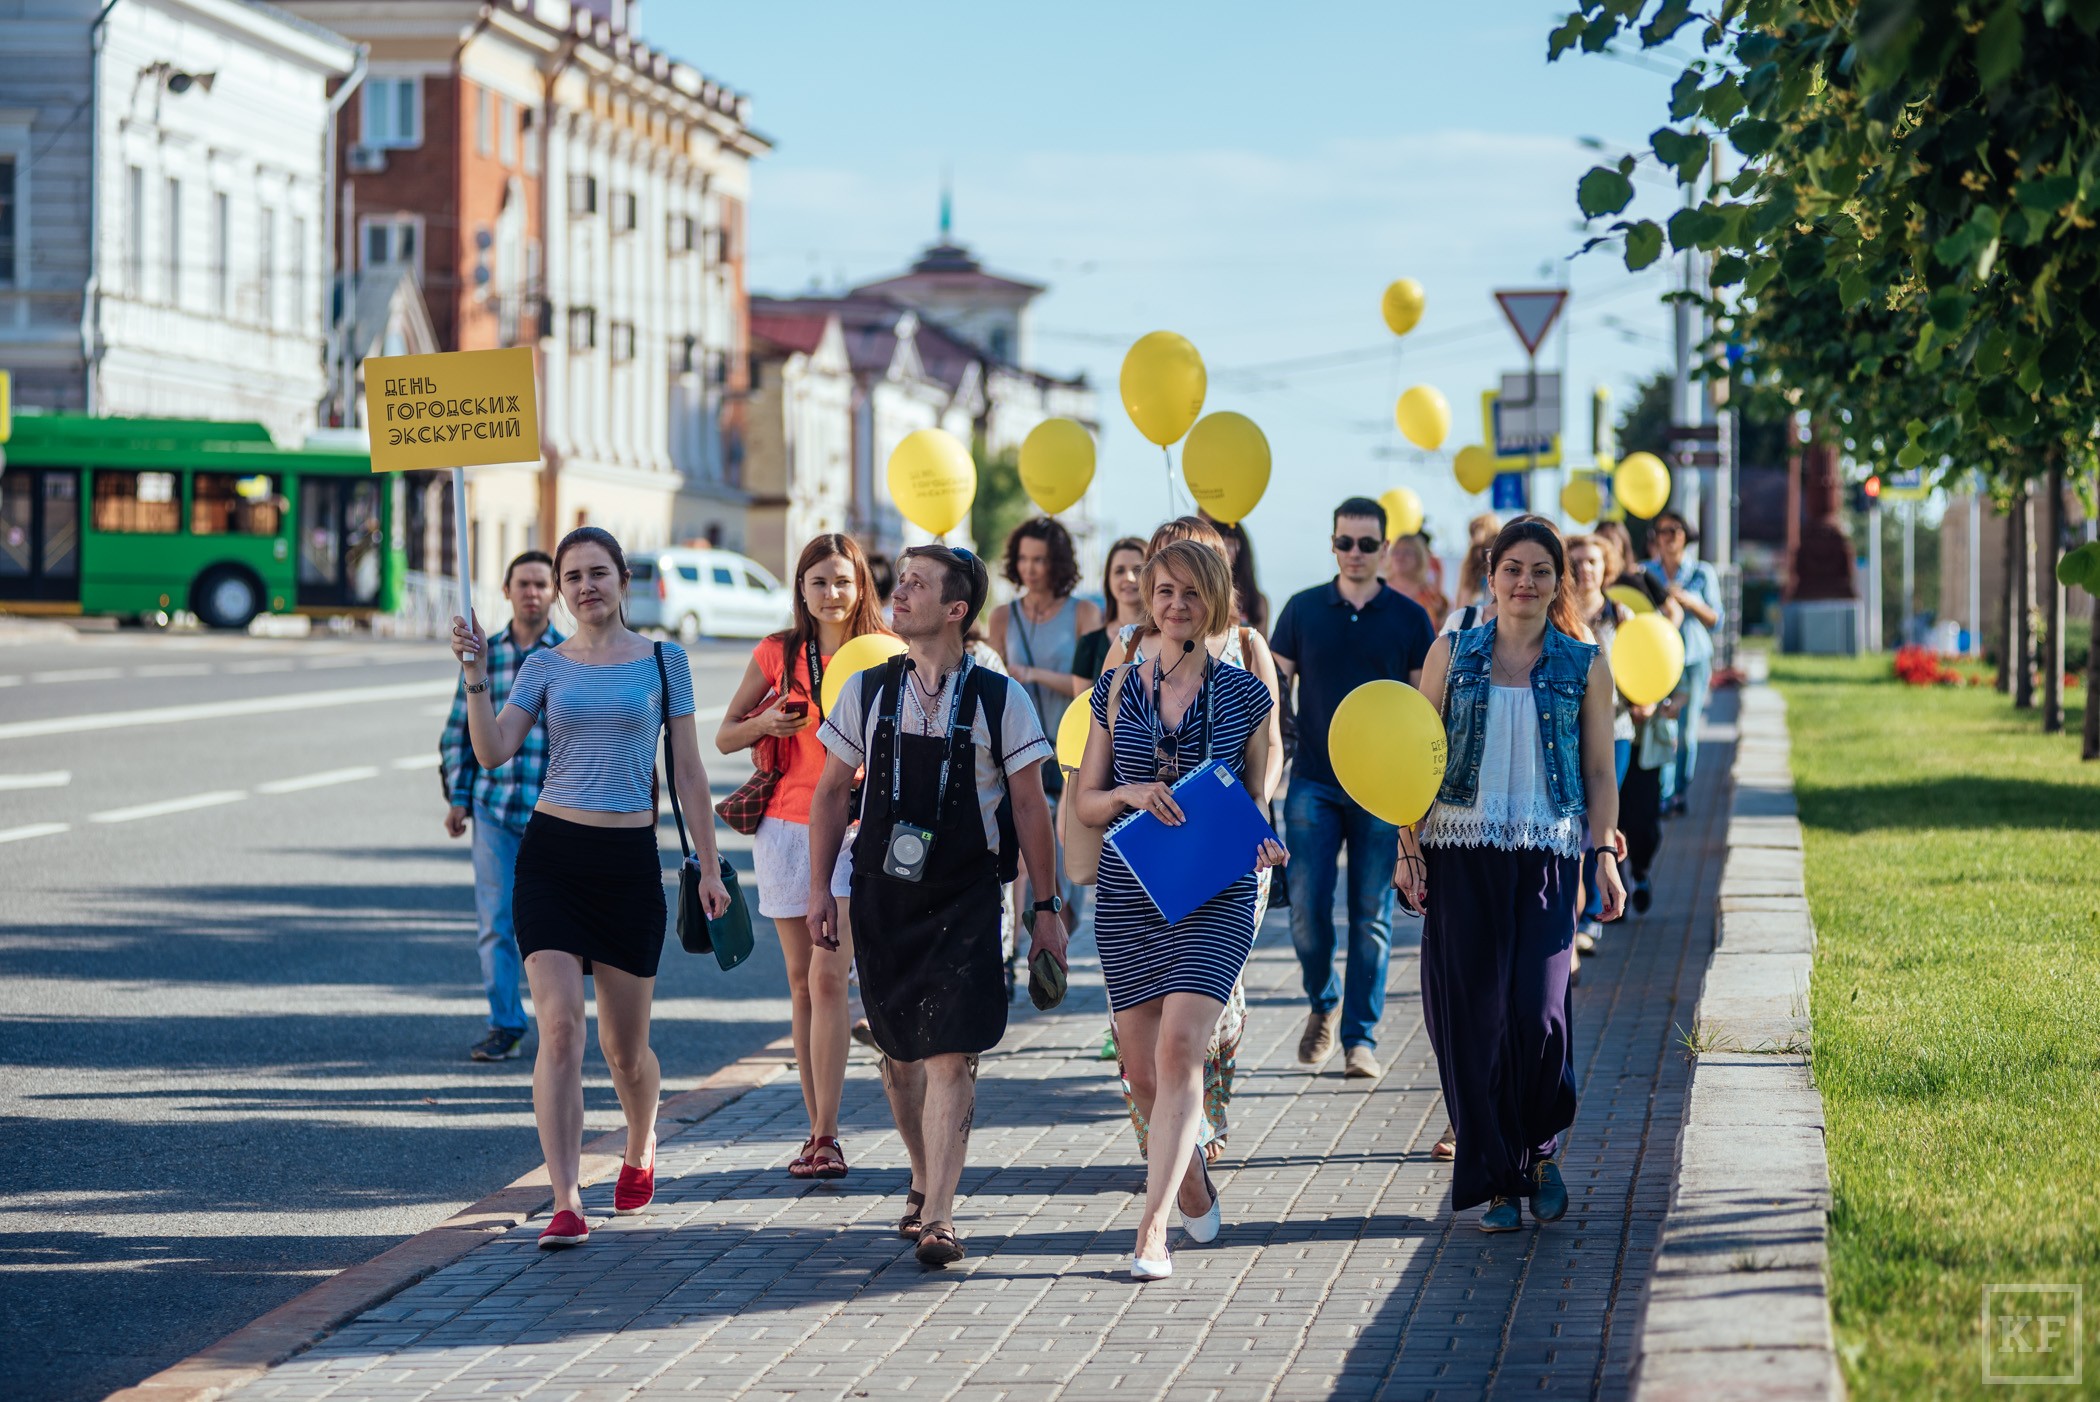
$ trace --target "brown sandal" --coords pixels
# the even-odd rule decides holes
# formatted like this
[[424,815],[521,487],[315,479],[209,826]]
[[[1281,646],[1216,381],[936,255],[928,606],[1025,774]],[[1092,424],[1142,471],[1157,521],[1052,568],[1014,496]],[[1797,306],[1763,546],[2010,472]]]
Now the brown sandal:
[[812,1155],[817,1142],[814,1136],[804,1142],[804,1144],[795,1158],[791,1160],[788,1169],[790,1176],[798,1179],[809,1177],[812,1160]]
[[925,1194],[913,1188],[907,1195],[907,1214],[898,1222],[897,1232],[904,1239],[916,1241],[919,1237],[922,1225],[921,1210],[926,1200]]
[[915,1254],[922,1266],[929,1268],[940,1268],[964,1259],[966,1252],[961,1240],[947,1223],[925,1224],[920,1233]]
[[850,1171],[838,1140],[833,1136],[821,1136],[813,1139],[804,1177],[821,1180],[833,1180],[845,1177]]
[[1450,1161],[1455,1159],[1456,1132],[1454,1127],[1447,1125],[1446,1129],[1433,1145],[1431,1151],[1431,1159],[1441,1161]]

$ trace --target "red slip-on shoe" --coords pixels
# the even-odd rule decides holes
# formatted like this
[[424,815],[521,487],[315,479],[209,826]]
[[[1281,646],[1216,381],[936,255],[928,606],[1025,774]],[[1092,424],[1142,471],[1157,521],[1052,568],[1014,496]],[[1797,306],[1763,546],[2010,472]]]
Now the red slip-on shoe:
[[590,1229],[585,1219],[575,1212],[564,1210],[555,1215],[547,1228],[543,1230],[538,1239],[540,1249],[549,1249],[579,1245],[587,1240]]
[[622,1164],[615,1186],[614,1202],[616,1215],[635,1215],[643,1211],[654,1198],[654,1162],[655,1144],[651,1143],[647,1166],[639,1168]]

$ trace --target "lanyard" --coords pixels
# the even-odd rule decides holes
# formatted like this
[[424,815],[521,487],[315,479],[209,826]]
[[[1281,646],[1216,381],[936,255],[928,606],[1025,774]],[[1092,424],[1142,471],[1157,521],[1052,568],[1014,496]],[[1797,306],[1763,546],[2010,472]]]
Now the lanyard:
[[[1190,709],[1201,703],[1202,711],[1199,732],[1202,744],[1201,756],[1195,763],[1200,764],[1210,759],[1212,712],[1211,698],[1206,694],[1214,660],[1205,648],[1203,670],[1197,691],[1191,698]],[[1151,695],[1153,720],[1156,730],[1158,749],[1165,749],[1169,737],[1161,702],[1161,672],[1155,656]],[[1184,771],[1179,753],[1179,728],[1173,733],[1177,779]],[[1186,728],[1189,714],[1185,711],[1182,728]]]
[[[975,662],[966,652],[951,680],[956,692],[951,707],[948,743],[944,746],[937,786],[936,809],[932,824],[938,829],[947,793],[951,762],[959,738],[965,733],[962,721],[962,688]],[[899,673],[899,687],[893,698],[890,718],[892,726],[892,763],[891,816],[894,821],[901,804],[902,709],[905,689],[915,685],[909,669]]]
[[822,676],[823,672],[817,639],[813,635],[806,640],[806,659],[810,684],[810,698],[817,702],[819,720],[823,720],[822,693]]

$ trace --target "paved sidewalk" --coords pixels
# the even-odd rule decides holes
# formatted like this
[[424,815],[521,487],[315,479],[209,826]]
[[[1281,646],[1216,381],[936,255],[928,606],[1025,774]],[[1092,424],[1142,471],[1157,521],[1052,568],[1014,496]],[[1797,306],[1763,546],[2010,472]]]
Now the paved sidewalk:
[[[240,1399],[656,1399],[1007,1398],[1367,1399],[1626,1395],[1644,1287],[1665,1207],[1687,1076],[1674,1025],[1688,1021],[1712,941],[1733,700],[1722,697],[1702,762],[1697,815],[1669,823],[1650,915],[1613,928],[1575,993],[1582,1104],[1563,1159],[1572,1208],[1555,1226],[1489,1238],[1449,1210],[1447,1170],[1428,1155],[1445,1121],[1421,1017],[1413,922],[1398,932],[1380,1050],[1389,1070],[1374,1087],[1342,1079],[1339,1058],[1310,1075],[1293,1060],[1304,1015],[1285,913],[1271,915],[1247,972],[1252,1009],[1220,1183],[1227,1230],[1213,1246],[1178,1249],[1172,1279],[1139,1287],[1126,1275],[1143,1174],[1110,1065],[1097,1059],[1106,1012],[1098,977],[1076,978],[1069,1008],[1045,1017],[1021,1003],[1002,1049],[986,1058],[959,1222],[971,1254],[958,1268],[925,1273],[892,1230],[908,1180],[871,1060],[857,1054],[846,1089],[844,1138],[854,1173],[836,1184],[798,1184],[783,1169],[805,1132],[791,1076],[755,1090],[660,1147],[659,1200],[646,1216],[599,1221],[586,1248],[551,1254],[534,1249],[537,1220],[427,1278],[231,1396]],[[594,1213],[610,1213],[610,1185],[585,1193]]]

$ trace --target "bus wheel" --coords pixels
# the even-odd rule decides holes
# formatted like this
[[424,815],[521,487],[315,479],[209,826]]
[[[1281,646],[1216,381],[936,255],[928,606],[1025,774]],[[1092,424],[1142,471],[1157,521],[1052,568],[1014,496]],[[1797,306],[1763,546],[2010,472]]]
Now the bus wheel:
[[242,630],[261,612],[263,601],[262,587],[250,572],[238,566],[220,565],[207,570],[197,581],[192,594],[194,611],[206,626],[217,629]]
[[704,633],[703,625],[697,614],[688,612],[679,621],[677,627],[677,635],[682,644],[690,646],[698,642]]

